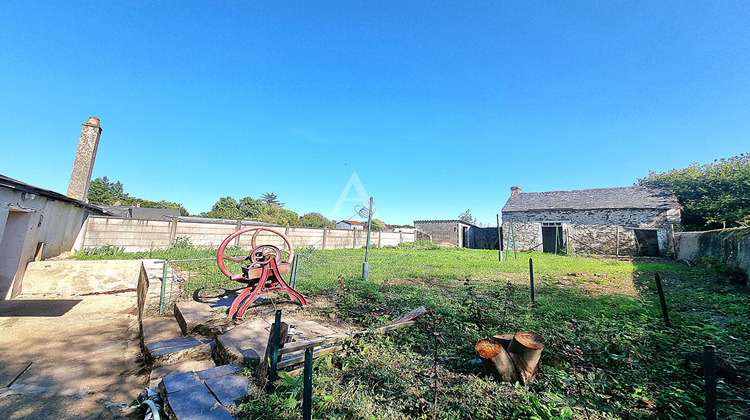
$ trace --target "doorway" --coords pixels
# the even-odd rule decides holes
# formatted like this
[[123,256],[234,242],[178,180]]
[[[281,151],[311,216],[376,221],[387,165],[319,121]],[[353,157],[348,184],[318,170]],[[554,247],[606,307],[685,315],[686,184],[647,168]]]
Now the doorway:
[[464,248],[468,248],[469,246],[468,227],[464,227],[466,226],[462,227],[462,247]]
[[638,251],[638,256],[659,257],[659,247],[658,243],[657,230],[651,229],[634,229],[634,233]]
[[[30,213],[10,210],[8,214],[2,236],[0,239],[0,300],[9,299],[13,297],[14,280],[19,267],[20,259],[24,241],[30,218]],[[19,286],[14,288],[20,290]]]
[[557,254],[564,251],[564,243],[562,223],[552,222],[542,222],[542,250],[546,253],[553,253]]

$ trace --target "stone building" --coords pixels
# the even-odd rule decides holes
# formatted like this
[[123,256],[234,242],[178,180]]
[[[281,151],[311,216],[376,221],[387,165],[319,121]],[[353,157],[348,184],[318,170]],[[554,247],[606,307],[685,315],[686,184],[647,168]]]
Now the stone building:
[[502,210],[503,245],[515,246],[517,250],[531,250],[547,252],[565,252],[625,256],[665,256],[674,254],[674,227],[680,223],[680,206],[675,196],[657,188],[638,186],[626,187],[530,193],[522,193],[520,187],[511,187],[511,195]]
[[415,230],[428,235],[433,243],[439,246],[468,248],[479,249],[498,249],[498,229],[495,227],[479,227],[461,220],[418,220],[414,222]]

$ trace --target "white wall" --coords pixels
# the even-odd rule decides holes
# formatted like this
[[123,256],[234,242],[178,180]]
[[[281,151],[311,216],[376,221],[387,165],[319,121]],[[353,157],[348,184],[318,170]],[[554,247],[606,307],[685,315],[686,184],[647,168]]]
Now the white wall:
[[[77,241],[74,250],[112,245],[125,248],[125,252],[137,252],[169,248],[175,240],[186,239],[196,247],[217,248],[225,238],[238,229],[238,221],[216,222],[178,221],[175,228],[172,221],[160,220],[140,220],[121,218],[90,216]],[[304,227],[280,227],[271,228],[288,237],[295,248],[312,247],[318,249],[362,248],[366,245],[367,232],[362,230],[310,228]],[[371,246],[394,246],[402,242],[414,242],[414,233],[384,232],[371,232]],[[256,244],[280,244],[279,239],[270,233],[260,233]],[[250,249],[251,235],[241,235],[239,246]],[[251,222],[243,222],[242,227],[249,227]]]

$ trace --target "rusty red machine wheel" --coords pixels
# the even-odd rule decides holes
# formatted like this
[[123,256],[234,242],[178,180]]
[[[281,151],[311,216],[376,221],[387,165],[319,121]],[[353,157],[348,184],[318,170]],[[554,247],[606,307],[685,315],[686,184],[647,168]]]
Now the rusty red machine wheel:
[[[272,229],[263,227],[249,227],[237,231],[228,236],[221,244],[217,253],[217,263],[221,271],[231,280],[247,284],[245,288],[233,302],[228,313],[230,318],[235,316],[240,320],[248,307],[260,297],[269,293],[278,291],[287,293],[293,301],[297,301],[302,305],[307,305],[304,297],[288,285],[281,275],[291,270],[291,264],[294,254],[293,246],[286,236]],[[251,252],[245,257],[234,257],[226,255],[226,249],[230,243],[241,235],[249,232],[253,232],[251,240]],[[281,237],[283,241],[282,248],[268,244],[257,245],[258,234],[265,231],[270,232]],[[233,274],[225,267],[225,260],[237,262],[247,262],[247,265],[241,265],[241,273]],[[282,256],[286,251],[287,257]]]

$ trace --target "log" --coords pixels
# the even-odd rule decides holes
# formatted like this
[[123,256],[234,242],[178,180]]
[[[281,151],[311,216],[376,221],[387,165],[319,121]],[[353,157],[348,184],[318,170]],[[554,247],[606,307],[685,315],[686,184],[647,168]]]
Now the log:
[[430,312],[423,306],[417,308],[391,321],[391,325],[397,324],[413,320],[426,314]]
[[476,344],[475,348],[487,372],[491,374],[496,380],[513,383],[518,381],[518,376],[513,362],[509,354],[505,349],[501,341],[493,337],[481,340]]
[[515,334],[503,334],[482,340],[477,343],[475,348],[487,372],[497,380],[506,382],[526,384],[533,382],[538,373],[541,353],[545,345],[541,336],[531,331],[522,331]]
[[523,384],[527,384],[533,382],[537,375],[539,370],[539,363],[542,351],[545,347],[545,343],[540,335],[530,331],[522,331],[516,333],[508,346],[508,352],[514,363],[519,380]]
[[503,334],[499,335],[496,335],[492,337],[497,340],[502,344],[503,348],[507,351],[508,347],[514,336],[514,334]]

